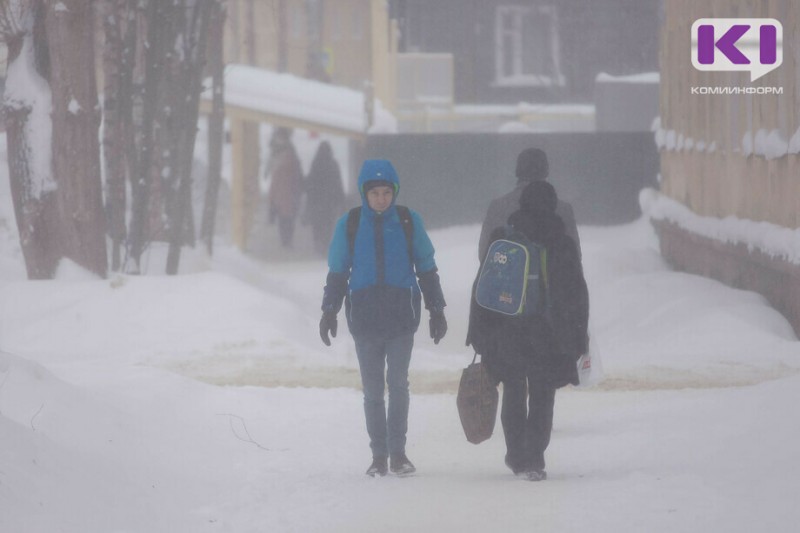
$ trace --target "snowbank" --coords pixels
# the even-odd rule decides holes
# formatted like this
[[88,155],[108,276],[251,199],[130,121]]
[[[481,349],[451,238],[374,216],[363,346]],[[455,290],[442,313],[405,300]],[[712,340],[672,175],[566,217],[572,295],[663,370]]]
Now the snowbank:
[[744,244],[751,250],[758,250],[771,257],[783,259],[793,264],[800,264],[800,229],[792,229],[765,222],[759,222],[730,216],[723,219],[698,215],[685,206],[654,190],[644,190],[640,195],[640,204],[643,212],[657,220],[667,220],[690,232],[722,242],[734,244]]
[[[761,156],[767,159],[777,159],[787,155],[800,153],[800,126],[788,140],[784,137],[784,133],[778,129],[769,130],[761,128],[754,131],[746,131],[743,135],[739,146],[732,148],[734,152],[741,153],[745,158],[754,155]],[[714,153],[717,148],[716,141],[709,141],[702,139],[688,143],[683,141],[685,135],[674,130],[667,130],[661,127],[661,120],[658,116],[654,121],[652,127],[655,142],[659,150],[671,151],[694,150],[698,152]]]

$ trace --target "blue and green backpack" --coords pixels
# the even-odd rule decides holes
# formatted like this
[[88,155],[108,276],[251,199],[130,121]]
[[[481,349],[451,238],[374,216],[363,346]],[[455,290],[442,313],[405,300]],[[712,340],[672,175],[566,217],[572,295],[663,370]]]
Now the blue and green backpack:
[[508,226],[505,230],[505,236],[492,242],[482,263],[475,295],[477,303],[483,308],[509,316],[548,315],[548,292],[547,251],[545,247],[528,239],[524,234]]

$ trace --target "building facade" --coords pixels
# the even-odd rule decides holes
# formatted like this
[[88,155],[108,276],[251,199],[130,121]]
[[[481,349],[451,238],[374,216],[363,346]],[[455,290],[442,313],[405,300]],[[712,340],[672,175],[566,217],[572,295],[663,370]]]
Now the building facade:
[[228,0],[228,13],[225,36],[225,63],[243,64],[344,86],[359,90],[372,85],[385,105],[391,105],[393,81],[387,68],[392,48],[392,26],[388,17],[388,6],[384,0]]
[[454,84],[455,100],[460,103],[575,102],[591,102],[596,77],[600,73],[620,76],[658,71],[658,32],[661,0],[395,0],[392,13],[400,27],[400,53],[452,53],[454,58]]

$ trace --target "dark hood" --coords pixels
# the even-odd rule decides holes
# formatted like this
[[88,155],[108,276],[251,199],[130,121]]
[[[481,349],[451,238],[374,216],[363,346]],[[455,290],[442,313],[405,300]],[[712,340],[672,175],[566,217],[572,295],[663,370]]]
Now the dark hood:
[[547,245],[553,243],[565,233],[565,226],[561,219],[555,212],[558,200],[555,190],[547,181],[534,181],[525,187],[520,198],[520,209],[513,213],[508,220],[509,225],[520,231],[533,241]]

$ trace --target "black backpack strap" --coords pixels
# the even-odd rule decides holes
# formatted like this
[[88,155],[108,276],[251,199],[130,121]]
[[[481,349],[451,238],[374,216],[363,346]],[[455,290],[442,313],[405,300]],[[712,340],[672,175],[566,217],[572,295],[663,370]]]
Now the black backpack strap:
[[358,229],[360,221],[361,211],[361,206],[353,208],[349,211],[346,226],[346,232],[349,252],[352,261],[352,258],[354,253],[355,239]]
[[414,264],[413,243],[414,225],[410,210],[408,207],[401,205],[396,205],[396,209],[406,238],[409,260],[413,267]]
[[[413,247],[413,241],[414,225],[410,210],[407,206],[396,205],[396,209],[405,235],[409,259],[412,265],[414,264]],[[354,252],[356,234],[359,226],[361,214],[361,207],[354,207],[349,211],[346,226],[346,231],[349,251],[352,259]]]

